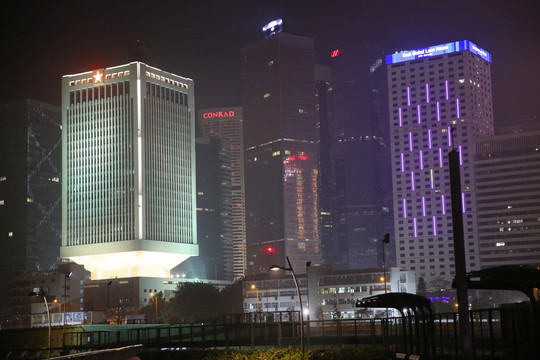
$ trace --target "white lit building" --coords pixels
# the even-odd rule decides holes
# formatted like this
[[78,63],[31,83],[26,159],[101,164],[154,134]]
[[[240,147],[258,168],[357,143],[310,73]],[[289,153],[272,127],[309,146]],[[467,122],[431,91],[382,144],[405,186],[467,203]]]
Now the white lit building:
[[194,92],[192,80],[160,70],[139,62],[62,76],[62,239],[61,256],[83,265],[90,271],[92,279],[135,277],[168,277],[172,268],[189,257],[199,254],[196,242]]
[[416,272],[418,278],[423,276],[428,288],[448,288],[455,274],[448,153],[454,148],[460,153],[462,199],[467,271],[479,268],[478,232],[476,220],[476,202],[474,190],[474,138],[494,135],[493,122],[491,76],[491,55],[471,42],[465,40],[387,55],[391,154],[395,221],[396,265]]
[[[307,268],[307,272],[302,274],[296,274],[302,299],[302,304],[305,318],[312,320],[326,320],[338,317],[343,318],[352,318],[364,316],[362,309],[354,307],[356,300],[385,293],[385,285],[388,292],[416,293],[416,284],[414,272],[396,268],[386,268],[387,282],[384,281],[384,273],[382,268],[372,269],[338,270],[329,266],[312,266]],[[243,305],[245,313],[256,312],[267,313],[292,310],[299,311],[299,303],[296,288],[291,274],[282,272],[277,273],[273,272],[267,275],[250,276],[245,278],[243,284]]]
[[480,260],[482,268],[507,265],[525,265],[540,266],[540,130],[501,135],[488,138],[477,139],[476,146],[475,172],[478,215]]

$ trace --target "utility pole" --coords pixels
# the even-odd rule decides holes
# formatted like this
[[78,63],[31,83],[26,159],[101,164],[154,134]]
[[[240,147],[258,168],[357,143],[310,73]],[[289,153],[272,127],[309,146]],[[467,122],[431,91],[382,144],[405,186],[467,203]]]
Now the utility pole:
[[449,161],[452,213],[453,235],[455,265],[456,274],[455,278],[458,304],[459,326],[459,330],[461,341],[461,358],[465,360],[472,360],[472,345],[471,332],[469,320],[468,301],[468,291],[466,271],[466,267],[462,207],[463,207],[461,192],[461,183],[459,157],[459,153],[453,149],[449,154]]

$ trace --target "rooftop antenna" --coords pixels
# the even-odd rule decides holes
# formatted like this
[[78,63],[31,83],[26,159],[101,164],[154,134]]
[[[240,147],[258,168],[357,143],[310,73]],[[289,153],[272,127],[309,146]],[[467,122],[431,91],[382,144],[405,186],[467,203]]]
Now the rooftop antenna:
[[137,39],[135,49],[131,50],[129,55],[130,59],[128,60],[133,61],[138,61],[146,63],[147,59],[146,58],[146,51],[144,46],[141,40]]

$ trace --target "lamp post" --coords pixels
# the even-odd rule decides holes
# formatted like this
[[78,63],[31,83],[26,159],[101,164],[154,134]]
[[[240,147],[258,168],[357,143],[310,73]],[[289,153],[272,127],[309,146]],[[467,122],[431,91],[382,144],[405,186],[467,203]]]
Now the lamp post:
[[304,338],[303,315],[303,308],[301,296],[296,275],[292,267],[289,259],[287,255],[286,259],[289,266],[288,268],[276,265],[271,265],[270,270],[274,271],[281,270],[286,271],[290,271],[292,275],[294,283],[296,288],[300,306],[300,332],[301,342],[302,356],[303,358],[305,348],[304,345]]
[[256,305],[256,311],[259,311],[260,308],[259,303],[259,293],[258,289],[255,284],[252,284],[251,287],[252,290],[256,290],[257,304],[256,302],[257,307]]
[[63,331],[65,326],[66,311],[66,307],[67,289],[67,279],[68,279],[72,276],[72,272],[70,271],[69,273],[63,274],[65,275],[64,282],[64,303],[63,322]]
[[62,309],[62,305],[60,301],[59,300],[55,298],[53,301],[56,305],[57,303],[59,307],[58,310],[58,314],[60,315],[62,310],[60,309]]
[[157,325],[158,319],[158,309],[157,296],[158,294],[151,293],[151,297],[154,299],[155,305],[155,322]]
[[42,286],[40,286],[40,288],[38,292],[34,292],[30,293],[30,296],[38,296],[43,297],[47,313],[48,325],[48,358],[50,357],[51,343],[51,324],[50,313],[48,303],[46,298],[46,294]]
[[385,244],[388,244],[389,242],[389,235],[388,233],[384,235],[382,243],[382,250],[383,260],[384,286],[384,290],[386,294],[387,292],[387,280],[386,271],[385,252]]
[[107,284],[107,306],[106,313],[107,323],[109,323],[109,318],[110,300],[110,287],[112,283],[112,280],[110,280]]
[[306,262],[306,280],[307,284],[306,288],[307,292],[307,319],[308,343],[308,347],[309,349],[311,338],[311,334],[310,325],[311,327],[310,318],[310,306],[309,285],[309,268],[311,265],[311,261],[307,261],[309,262]]

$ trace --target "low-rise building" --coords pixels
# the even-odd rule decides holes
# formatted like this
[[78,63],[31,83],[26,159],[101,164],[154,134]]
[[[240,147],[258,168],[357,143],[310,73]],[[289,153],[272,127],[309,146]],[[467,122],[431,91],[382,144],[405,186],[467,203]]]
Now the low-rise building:
[[[377,312],[361,310],[355,307],[355,300],[370,296],[391,292],[401,292],[416,293],[415,272],[395,268],[386,268],[386,283],[383,268],[348,270],[337,270],[333,267],[323,266],[315,266],[307,268],[307,273],[297,274],[297,278],[305,317],[314,320],[341,318],[351,318],[377,315]],[[243,285],[243,304],[245,312],[258,312],[299,311],[299,302],[293,278],[290,273],[281,272],[277,273],[271,273],[245,277]]]

